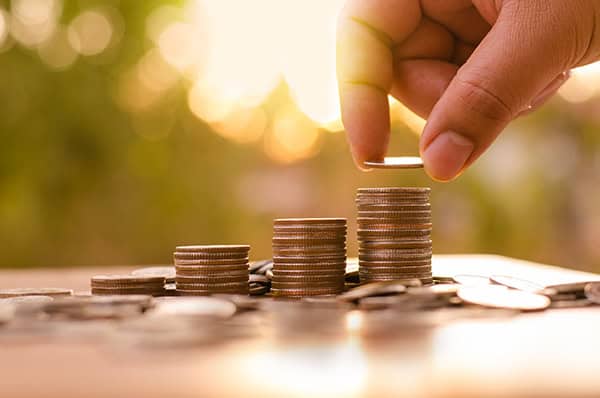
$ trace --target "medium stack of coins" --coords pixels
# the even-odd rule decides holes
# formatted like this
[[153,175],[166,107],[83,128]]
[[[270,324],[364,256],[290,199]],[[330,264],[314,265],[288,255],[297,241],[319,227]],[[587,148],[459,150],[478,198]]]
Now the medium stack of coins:
[[197,245],[195,246],[177,246],[174,255],[174,261],[176,272],[176,290],[179,295],[207,295],[220,293],[237,294],[248,294],[249,271],[248,254],[250,249],[249,245]]
[[157,296],[165,294],[164,284],[165,286],[165,278],[161,276],[145,276],[123,275],[98,275],[91,278],[91,293],[95,295],[113,295],[136,294],[141,294]]
[[431,207],[429,200],[430,188],[420,187],[399,187],[395,188],[360,188],[357,193],[359,254],[360,278],[362,283],[377,281],[419,279],[424,284],[432,284],[431,260],[432,250],[431,232],[432,228]]
[[299,218],[297,219],[278,219],[274,220],[272,293],[277,296],[294,297],[337,294],[342,292],[344,288],[344,278],[346,262],[346,219],[340,218]]

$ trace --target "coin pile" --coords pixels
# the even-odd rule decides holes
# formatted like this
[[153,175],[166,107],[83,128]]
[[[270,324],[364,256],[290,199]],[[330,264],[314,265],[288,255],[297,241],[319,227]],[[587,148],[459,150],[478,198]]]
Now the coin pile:
[[248,294],[249,273],[248,254],[250,249],[249,245],[196,245],[192,246],[177,246],[173,256],[176,273],[176,290],[178,295],[207,295],[219,293],[240,294]]
[[343,292],[346,261],[346,218],[291,218],[289,219],[276,219],[274,223],[273,248],[273,264],[271,288],[272,295],[291,297],[337,294]]
[[420,279],[424,285],[432,283],[431,261],[432,249],[431,232],[432,228],[431,207],[429,200],[430,188],[422,187],[396,187],[394,188],[358,188],[356,200],[358,211],[359,270],[361,282],[365,283],[377,281]]
[[145,276],[123,275],[99,275],[91,277],[91,293],[94,295],[121,295],[126,294],[149,295],[158,296],[164,294],[165,277],[159,276]]

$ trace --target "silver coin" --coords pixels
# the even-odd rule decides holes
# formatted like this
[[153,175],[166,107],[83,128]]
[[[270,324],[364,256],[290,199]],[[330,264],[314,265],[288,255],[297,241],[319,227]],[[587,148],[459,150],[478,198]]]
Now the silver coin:
[[400,169],[419,168],[423,168],[424,164],[423,161],[420,157],[415,157],[403,156],[401,157],[385,157],[383,161],[365,161],[364,164],[365,166],[373,168],[390,169]]
[[595,303],[586,298],[579,298],[574,300],[570,300],[552,301],[550,307],[550,308],[555,309],[578,308],[586,307],[594,304]]
[[27,296],[38,295],[56,297],[68,296],[72,295],[73,291],[72,289],[56,288],[16,288],[14,289],[0,289],[0,298],[14,297],[19,296]]
[[492,284],[489,278],[481,275],[463,274],[453,276],[454,282],[462,285],[471,286],[483,286]]
[[584,289],[585,295],[587,299],[594,303],[599,304],[600,304],[600,282],[591,282],[586,285]]
[[541,291],[545,288],[543,286],[527,280],[505,275],[494,275],[489,278],[492,282],[500,285],[519,290],[536,293]]
[[175,278],[175,266],[152,266],[150,267],[146,267],[134,270],[131,273],[131,275],[138,276],[155,276],[164,277],[167,282],[174,282]]
[[546,309],[550,305],[551,301],[548,297],[538,294],[511,289],[502,286],[492,285],[486,286],[465,286],[460,288],[457,293],[459,298],[468,303],[495,308],[515,309],[523,311],[533,311]]
[[340,295],[338,299],[342,301],[355,301],[367,297],[400,294],[406,292],[406,284],[401,281],[391,281],[387,282],[375,282],[362,285]]

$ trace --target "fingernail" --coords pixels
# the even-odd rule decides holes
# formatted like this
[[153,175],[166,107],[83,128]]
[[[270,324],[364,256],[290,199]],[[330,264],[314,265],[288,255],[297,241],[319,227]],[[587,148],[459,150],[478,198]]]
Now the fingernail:
[[442,181],[449,181],[456,177],[462,170],[466,162],[474,150],[474,145],[471,140],[453,131],[447,131],[437,136],[427,147],[422,155],[424,162],[426,171],[432,178]]

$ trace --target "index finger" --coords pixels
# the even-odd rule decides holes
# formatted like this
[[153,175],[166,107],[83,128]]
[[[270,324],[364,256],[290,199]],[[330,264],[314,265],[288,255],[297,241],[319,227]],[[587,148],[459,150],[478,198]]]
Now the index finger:
[[385,154],[389,140],[390,124],[388,97],[394,78],[392,48],[407,38],[419,25],[421,18],[420,0],[349,0],[341,14],[338,25],[337,46],[337,69],[343,122],[347,132],[353,156],[360,168],[365,160],[381,160]]

